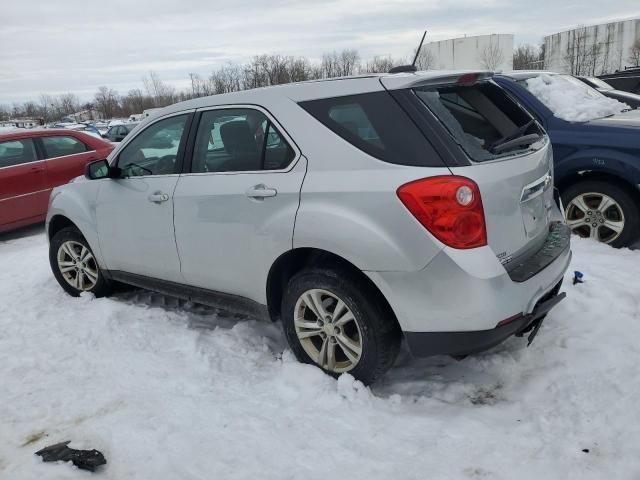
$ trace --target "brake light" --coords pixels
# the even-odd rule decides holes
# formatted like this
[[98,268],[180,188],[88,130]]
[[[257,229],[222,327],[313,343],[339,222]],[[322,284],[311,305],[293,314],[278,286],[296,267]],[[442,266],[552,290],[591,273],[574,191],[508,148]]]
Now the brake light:
[[427,230],[443,243],[451,247],[461,249],[469,249],[483,246],[487,244],[487,237],[484,213],[479,189],[475,182],[467,178],[449,175],[421,179],[405,184],[398,188],[397,195],[404,205]]
[[478,81],[480,77],[480,73],[468,73],[460,76],[457,81],[458,84],[464,86],[470,86],[474,84]]

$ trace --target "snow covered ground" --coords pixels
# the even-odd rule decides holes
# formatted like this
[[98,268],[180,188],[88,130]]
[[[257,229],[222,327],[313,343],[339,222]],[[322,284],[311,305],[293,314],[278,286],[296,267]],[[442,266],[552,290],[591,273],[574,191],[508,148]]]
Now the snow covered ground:
[[87,478],[92,475],[65,464],[45,464],[32,453],[46,445],[70,439],[74,448],[98,448],[109,461],[96,478],[115,479],[520,479],[640,479],[640,315],[638,285],[640,252],[617,250],[585,240],[575,239],[573,268],[584,271],[586,283],[575,286],[566,280],[567,298],[549,316],[531,348],[515,338],[485,354],[457,361],[444,356],[420,361],[403,356],[380,384],[367,389],[346,374],[336,381],[311,366],[298,364],[286,347],[279,326],[220,315],[210,309],[184,304],[146,292],[121,293],[110,299],[70,298],[57,286],[48,268],[46,238],[40,233],[22,237],[0,237],[0,476],[2,480]]

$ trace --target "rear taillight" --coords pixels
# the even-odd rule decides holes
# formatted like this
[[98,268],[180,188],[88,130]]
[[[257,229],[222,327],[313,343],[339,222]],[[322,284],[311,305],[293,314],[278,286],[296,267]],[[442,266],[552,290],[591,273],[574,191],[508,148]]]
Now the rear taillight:
[[450,247],[461,249],[469,249],[483,246],[487,244],[487,235],[483,208],[479,189],[475,182],[467,178],[458,176],[437,176],[413,181],[398,188],[397,195],[405,206],[425,228],[439,240]]

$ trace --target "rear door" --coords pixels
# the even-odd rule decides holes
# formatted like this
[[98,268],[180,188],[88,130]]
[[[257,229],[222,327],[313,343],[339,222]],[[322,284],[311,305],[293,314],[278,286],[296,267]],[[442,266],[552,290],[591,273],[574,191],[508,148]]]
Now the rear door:
[[31,138],[0,142],[0,227],[9,227],[13,224],[22,221],[43,219],[47,209],[49,194],[49,190],[46,183],[46,166],[44,161],[38,157],[36,146]]
[[257,301],[264,301],[267,272],[277,257],[292,248],[294,220],[299,203],[300,190],[306,169],[306,161],[289,137],[267,112],[257,107],[240,107],[212,109],[202,112],[194,142],[191,169],[179,179],[174,196],[175,212],[175,231],[183,275],[188,284],[211,290],[242,296]]
[[552,186],[552,154],[547,136],[536,121],[496,84],[489,80],[474,81],[465,75],[461,82],[448,80],[444,84],[431,80],[429,84],[415,86],[410,94],[425,110],[435,132],[447,140],[450,150],[463,154],[465,161],[449,165],[451,173],[473,179],[480,189],[484,210],[489,244],[501,261],[506,262],[542,244],[548,233],[550,220],[555,216]]
[[108,269],[115,270],[170,281],[183,283],[175,241],[173,221],[174,211],[172,200],[181,167],[186,135],[191,117],[191,113],[182,113],[158,119],[148,126],[121,149],[114,165],[121,169],[122,178],[96,180],[100,183],[96,208],[98,231],[102,253]]
[[36,141],[40,143],[44,155],[47,168],[47,185],[49,189],[67,183],[72,179],[83,174],[85,165],[90,161],[98,159],[96,152],[88,145],[76,138],[70,135],[50,135],[38,137]]

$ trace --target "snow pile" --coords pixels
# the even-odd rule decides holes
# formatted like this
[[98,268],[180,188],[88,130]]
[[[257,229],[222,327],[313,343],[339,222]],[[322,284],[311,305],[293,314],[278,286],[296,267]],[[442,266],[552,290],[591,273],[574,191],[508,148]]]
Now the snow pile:
[[530,91],[552,111],[556,117],[569,121],[582,122],[617,114],[630,108],[628,105],[607,97],[571,76],[542,74],[526,80],[528,90]]
[[572,286],[568,275],[564,286],[569,296],[549,316],[531,348],[515,337],[489,352],[458,362],[445,356],[416,361],[404,355],[380,384],[368,389],[348,375],[333,380],[314,367],[297,363],[286,347],[278,325],[230,318],[214,311],[143,292],[121,293],[110,299],[72,298],[64,294],[49,273],[46,240],[41,234],[0,243],[0,478],[13,480],[84,479],[90,475],[64,464],[44,464],[32,453],[48,444],[70,439],[72,448],[98,448],[109,462],[99,476],[105,479],[351,479],[598,479],[640,479],[640,385],[636,379],[640,360],[640,323],[637,273],[640,269],[640,252],[619,251],[585,240],[574,240],[574,267],[584,272],[586,283]]

